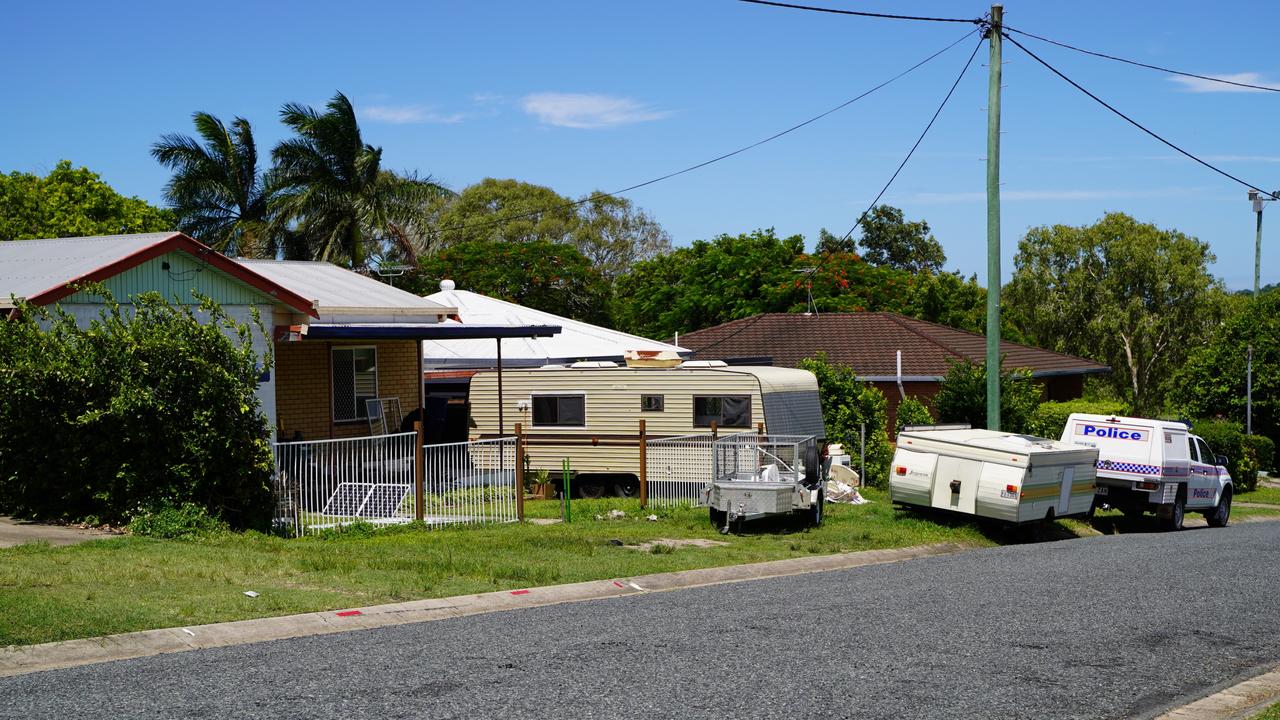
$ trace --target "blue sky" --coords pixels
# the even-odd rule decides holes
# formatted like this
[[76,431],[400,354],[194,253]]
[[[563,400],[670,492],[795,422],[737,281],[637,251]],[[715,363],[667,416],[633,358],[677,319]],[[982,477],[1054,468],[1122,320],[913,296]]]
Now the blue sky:
[[[540,183],[569,196],[624,187],[748,144],[849,99],[961,37],[964,25],[865,19],[760,7],[726,0],[599,2],[24,3],[9,7],[0,34],[6,109],[0,116],[0,169],[44,173],[64,157],[99,172],[118,190],[159,203],[167,174],[146,152],[162,132],[189,132],[193,110],[252,120],[264,158],[283,134],[276,113],[287,100],[320,106],[338,89],[355,101],[367,142],[382,146],[385,166],[432,175],[457,190],[490,175]],[[1007,280],[1018,240],[1030,225],[1091,223],[1110,209],[1209,241],[1218,259],[1213,271],[1235,289],[1251,286],[1254,220],[1244,188],[1199,167],[1112,116],[1006,43],[1003,155],[1003,271]],[[846,232],[912,144],[971,51],[976,37],[868,98],[773,143],[698,171],[634,192],[629,197],[666,227],[676,244],[765,226],[815,239],[820,227]],[[1007,24],[1085,47],[1197,73],[1242,76],[1280,85],[1280,58],[1274,50],[1280,3],[1244,0],[1225,9],[1206,2],[1011,2],[1006,3]],[[1173,141],[1264,188],[1280,187],[1280,93],[1232,92],[1027,41],[1030,48],[1090,89]],[[927,139],[884,200],[930,222],[954,269],[985,275],[984,181],[986,80],[985,46]],[[832,2],[830,7],[977,18],[990,6],[977,2]],[[1274,208],[1263,263],[1263,284],[1280,280],[1280,207]]]

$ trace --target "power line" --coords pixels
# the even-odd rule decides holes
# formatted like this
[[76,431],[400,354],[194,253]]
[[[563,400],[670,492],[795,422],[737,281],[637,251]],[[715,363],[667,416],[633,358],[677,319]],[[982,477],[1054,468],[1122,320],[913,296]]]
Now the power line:
[[1280,87],[1267,86],[1241,82],[1176,70],[1081,48],[1062,42],[1004,25],[1003,29],[1084,54],[1172,74],[1251,89],[1275,92],[1280,92]]
[[928,17],[846,10],[803,5],[780,2],[776,2],[769,0],[738,0],[741,2],[782,8],[795,9],[825,13],[889,19],[940,22],[965,23],[981,24],[983,20],[977,19]]
[[437,233],[472,230],[537,216],[545,212],[577,207],[597,199],[617,196],[696,170],[737,155],[775,140],[824,118],[870,95],[907,75],[948,51],[975,33],[976,29],[965,34],[953,42],[899,73],[854,97],[828,110],[756,142],[707,160],[664,175],[611,192],[596,192],[580,199],[545,208],[473,223],[438,229]]
[[[867,209],[861,215],[842,239],[848,239],[865,218],[875,207],[910,159],[932,127],[967,71],[986,37],[980,39],[960,72],[916,141]],[[751,327],[766,314],[762,313],[733,332],[701,348],[698,352],[702,352],[735,337]],[[834,253],[826,253],[817,264],[806,273],[810,280]]]
[[1245,181],[1217,167],[1169,141],[1136,121],[1068,77],[1004,32],[1005,37],[1024,52],[1059,77],[1092,99],[1140,130],[1181,154],[1211,170],[1248,188],[1257,191],[1274,199],[1280,199],[1273,193],[1261,190],[1257,185]]

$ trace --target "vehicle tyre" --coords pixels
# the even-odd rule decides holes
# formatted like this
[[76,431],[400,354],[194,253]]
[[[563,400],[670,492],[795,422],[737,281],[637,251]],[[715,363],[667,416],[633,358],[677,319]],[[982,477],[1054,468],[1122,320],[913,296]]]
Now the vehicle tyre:
[[1230,517],[1232,497],[1232,488],[1228,486],[1223,488],[1220,501],[1214,511],[1206,514],[1206,519],[1209,526],[1218,528],[1227,526]]
[[639,496],[639,488],[638,484],[627,480],[623,480],[615,483],[613,487],[615,496],[627,498]]
[[1177,531],[1182,529],[1185,513],[1184,500],[1180,495],[1172,505],[1162,508],[1160,512],[1160,517],[1166,531]]
[[578,486],[578,491],[581,497],[587,499],[598,499],[604,496],[605,492],[605,486],[598,482],[584,482]]
[[825,508],[825,498],[824,489],[819,489],[817,500],[808,510],[808,522],[811,527],[820,527],[824,518]]
[[709,508],[710,521],[716,529],[722,529],[726,527],[727,514],[726,512],[713,507]]

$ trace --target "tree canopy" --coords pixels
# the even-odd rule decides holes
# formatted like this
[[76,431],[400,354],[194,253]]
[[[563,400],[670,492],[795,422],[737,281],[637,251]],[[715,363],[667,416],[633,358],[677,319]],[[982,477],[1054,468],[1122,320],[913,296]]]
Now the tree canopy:
[[888,205],[877,205],[860,223],[862,234],[859,243],[863,250],[862,254],[868,263],[877,266],[886,266],[913,272],[929,271],[940,272],[946,260],[941,244],[932,236],[928,223],[924,221],[907,221],[902,210]]
[[28,173],[14,172],[0,176],[0,240],[70,237],[165,231],[175,229],[175,219],[170,211],[155,207],[140,199],[119,194],[96,173],[84,167],[74,168],[69,160],[62,160],[44,177]]

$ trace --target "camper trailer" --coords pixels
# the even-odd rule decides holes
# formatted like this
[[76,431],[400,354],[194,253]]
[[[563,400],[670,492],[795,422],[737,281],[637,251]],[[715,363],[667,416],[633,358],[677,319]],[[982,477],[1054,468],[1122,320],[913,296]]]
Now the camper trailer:
[[900,434],[889,475],[890,495],[892,502],[969,514],[1014,524],[1087,514],[1093,503],[1097,450],[1056,440],[960,426],[907,427]]
[[629,495],[639,491],[639,420],[644,420],[648,440],[702,433],[730,434],[744,432],[824,437],[816,378],[808,371],[788,368],[728,365],[718,361],[686,361],[674,367],[620,366],[612,362],[591,362],[527,369],[506,370],[501,373],[501,428],[499,424],[499,372],[481,371],[470,380],[471,438],[490,438],[512,433],[519,422],[527,441],[528,466],[532,470],[546,469],[559,480],[563,458],[570,460],[573,492],[590,498],[611,493]]

